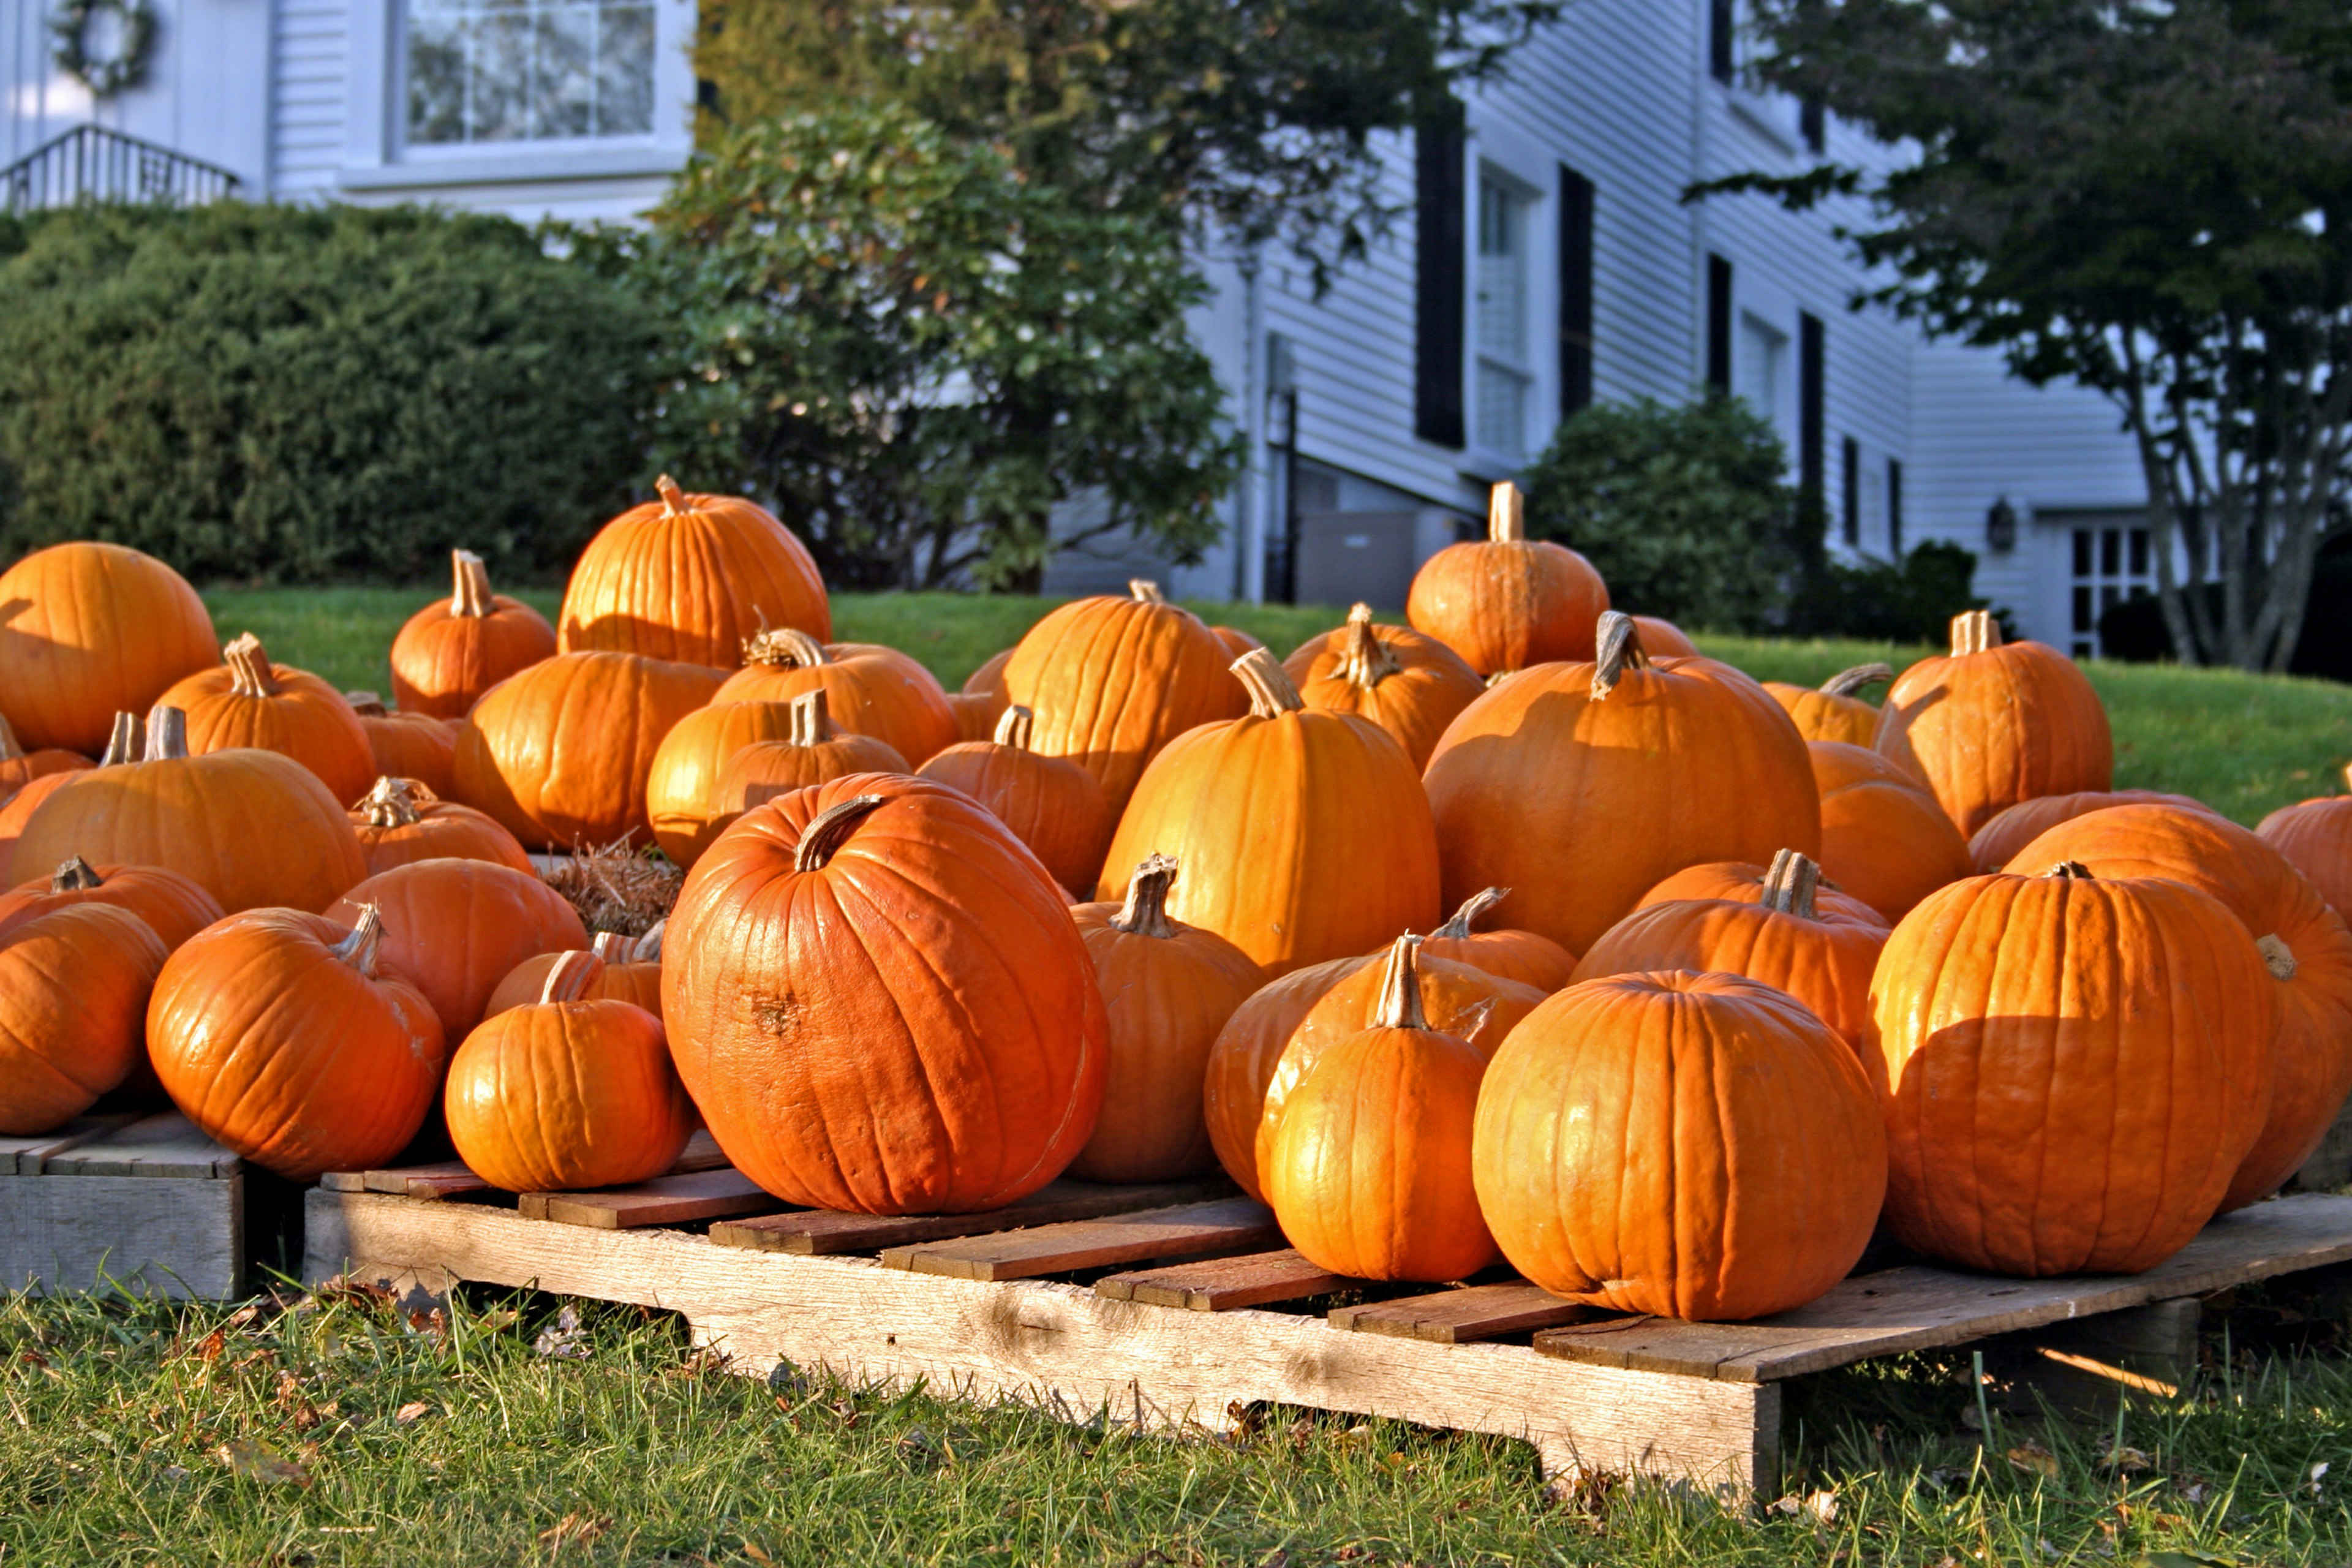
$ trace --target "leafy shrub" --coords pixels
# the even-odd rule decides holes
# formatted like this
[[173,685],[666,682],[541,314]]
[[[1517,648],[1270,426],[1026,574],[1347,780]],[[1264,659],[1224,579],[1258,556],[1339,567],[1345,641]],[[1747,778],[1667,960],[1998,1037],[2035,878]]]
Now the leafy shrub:
[[[1932,540],[1915,546],[1895,563],[1867,557],[1857,566],[1825,559],[1810,568],[1791,601],[1785,628],[1794,635],[1913,643],[1944,644],[1952,617],[1966,610],[1987,607],[1987,602],[1970,595],[1976,555],[1958,544]],[[2018,635],[2005,611],[1996,611],[2008,638]]]
[[[2305,617],[2288,672],[2352,683],[2352,530],[2344,530],[2325,540],[2317,552]],[[2170,662],[2177,658],[2158,597],[2152,594],[2112,605],[2098,618],[2099,645],[2106,657],[2132,663]],[[2206,584],[2207,613],[2215,625],[2222,619],[2222,588],[2221,584]]]

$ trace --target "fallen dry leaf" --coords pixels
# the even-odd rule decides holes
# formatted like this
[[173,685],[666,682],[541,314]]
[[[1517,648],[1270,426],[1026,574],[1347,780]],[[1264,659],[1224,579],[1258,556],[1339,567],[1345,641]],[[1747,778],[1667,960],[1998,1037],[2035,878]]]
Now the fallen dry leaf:
[[585,1545],[598,1539],[609,1526],[609,1521],[576,1513],[567,1513],[560,1521],[539,1534],[538,1539],[551,1549],[559,1551],[569,1545]]
[[772,1557],[758,1544],[747,1539],[741,1543],[744,1555],[758,1563],[765,1564],[772,1563]]
[[404,1426],[414,1423],[430,1413],[430,1407],[425,1402],[418,1401],[406,1404],[398,1408],[394,1414],[395,1424]]
[[2061,1473],[2060,1462],[2053,1453],[2038,1442],[2029,1440],[2008,1449],[2004,1456],[2010,1465],[2021,1471],[2039,1475],[2048,1479],[2056,1479]]
[[268,1484],[288,1484],[308,1487],[312,1479],[304,1466],[286,1458],[261,1440],[247,1438],[230,1441],[215,1449],[215,1457],[234,1474]]
[[2153,1468],[2154,1461],[2151,1456],[2140,1448],[2126,1446],[2111,1447],[2098,1461],[2102,1468],[2124,1474],[2131,1474],[2146,1471]]

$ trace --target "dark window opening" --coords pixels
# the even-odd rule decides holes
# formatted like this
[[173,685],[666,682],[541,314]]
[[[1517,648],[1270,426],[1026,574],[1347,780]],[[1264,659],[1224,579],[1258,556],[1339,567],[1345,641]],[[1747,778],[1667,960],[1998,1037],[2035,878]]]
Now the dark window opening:
[[1563,164],[1559,171],[1559,414],[1564,420],[1591,405],[1593,395],[1594,345],[1593,336],[1594,256],[1593,229],[1595,188],[1591,181]]
[[1445,122],[1423,125],[1416,132],[1416,210],[1415,430],[1422,439],[1459,450],[1465,442],[1465,353],[1466,314],[1466,143],[1458,115]]
[[1709,17],[1709,71],[1717,80],[1728,84],[1733,81],[1736,71],[1736,30],[1735,0],[1710,0]]
[[1817,504],[1823,500],[1825,491],[1824,379],[1825,333],[1822,322],[1809,313],[1800,313],[1800,484]]
[[1731,390],[1732,264],[1722,257],[1710,253],[1707,259],[1706,340],[1706,384],[1714,391],[1727,395]]
[[2078,577],[2087,577],[2093,574],[2092,531],[2077,528],[2073,532],[2073,574]]
[[2100,572],[2102,575],[2120,575],[2122,567],[2122,544],[2121,531],[2117,529],[2102,530],[2100,543]]
[[1818,154],[1825,149],[1826,109],[1820,100],[1809,97],[1801,101],[1800,111],[1801,132],[1804,142],[1809,151]]
[[1842,441],[1843,536],[1848,547],[1860,547],[1862,535],[1862,470],[1859,443],[1849,436]]
[[1904,552],[1904,521],[1903,466],[1900,460],[1890,458],[1887,463],[1887,510],[1888,543],[1891,555],[1899,561]]
[[2131,530],[2129,535],[2130,575],[2145,578],[2150,572],[2150,531],[2144,528]]

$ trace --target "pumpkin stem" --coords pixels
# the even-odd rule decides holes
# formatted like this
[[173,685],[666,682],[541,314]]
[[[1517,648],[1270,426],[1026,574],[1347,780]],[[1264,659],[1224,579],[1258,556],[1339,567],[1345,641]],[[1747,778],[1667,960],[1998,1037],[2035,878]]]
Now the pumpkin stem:
[[1129,586],[1132,599],[1138,602],[1154,605],[1163,605],[1169,603],[1157,582],[1151,580],[1138,578],[1130,580]]
[[51,892],[90,890],[102,887],[102,879],[83,857],[76,855],[62,863],[53,875],[50,886]]
[[1822,694],[1836,697],[1851,697],[1869,686],[1889,682],[1895,678],[1892,666],[1885,662],[1870,662],[1836,673],[1818,688]]
[[1950,623],[1950,652],[1954,656],[1989,651],[2002,647],[2003,641],[1999,624],[1988,610],[1972,610],[1957,615]]
[[2345,771],[2346,784],[2347,792],[2352,792],[2352,763],[2347,763]]
[[0,762],[21,760],[26,754],[13,729],[4,713],[0,713]]
[[158,704],[148,715],[143,750],[141,761],[184,760],[188,757],[185,712],[180,709]]
[[1417,970],[1417,951],[1423,938],[1408,931],[1391,945],[1383,972],[1380,999],[1370,1021],[1370,1027],[1425,1030],[1430,1026],[1423,1006]]
[[138,715],[125,711],[119,711],[115,714],[108,745],[98,765],[102,768],[137,762],[142,759],[144,736]]
[[1762,905],[1768,909],[1791,914],[1802,919],[1817,919],[1816,896],[1821,872],[1820,864],[1800,852],[1784,848],[1776,853],[1765,878]]
[[794,869],[798,872],[810,872],[824,868],[862,819],[885,803],[884,795],[858,795],[841,802],[823,812],[804,827],[794,847]]
[[589,988],[603,975],[606,962],[592,950],[570,950],[562,953],[547,975],[539,1000],[541,1005],[559,1004],[582,1000]]
[[656,478],[656,488],[664,506],[665,515],[677,515],[689,510],[685,493],[671,476],[665,473]]
[[358,921],[345,938],[330,948],[334,956],[352,966],[366,978],[375,979],[377,954],[383,934],[383,921],[379,906],[370,903],[360,906]]
[[610,931],[600,931],[593,934],[590,951],[608,963],[626,961],[632,939],[623,933]]
[[993,737],[994,744],[1025,752],[1033,749],[1034,717],[1034,709],[1015,703],[1008,707],[997,722]]
[[465,550],[452,550],[453,588],[450,614],[453,617],[478,618],[489,616],[495,607],[484,562],[478,553]]
[[2298,963],[2291,947],[2281,938],[2273,932],[2258,938],[2255,944],[2263,957],[2266,967],[2273,977],[2281,982],[2294,980],[2298,971]]
[[1502,887],[1489,887],[1471,896],[1452,916],[1431,934],[1438,939],[1459,940],[1470,937],[1475,921],[1510,895],[1512,889]]
[[1282,666],[1265,649],[1254,649],[1232,662],[1231,670],[1243,683],[1249,695],[1252,717],[1269,720],[1286,712],[1302,711],[1306,704]]
[[225,646],[222,653],[231,674],[231,689],[236,695],[248,698],[264,698],[276,695],[279,689],[268,656],[256,637],[249,630]]
[[1490,490],[1488,534],[1491,542],[1520,542],[1525,541],[1524,494],[1515,483],[1506,480],[1496,483]]
[[667,921],[667,917],[655,921],[634,943],[629,955],[632,962],[659,963],[663,961]]
[[1492,689],[1519,672],[1515,670],[1497,670],[1488,675],[1484,679],[1483,685],[1486,689]]
[[2043,877],[2065,879],[2094,879],[2093,874],[2087,866],[2076,861],[2065,861],[2055,864],[2045,873]]
[[1589,693],[1593,700],[1607,698],[1626,670],[1650,668],[1651,660],[1641,646],[1637,626],[1631,616],[1609,610],[1601,615],[1596,629],[1597,657]]
[[1373,611],[1369,605],[1359,603],[1351,607],[1345,628],[1339,635],[1347,640],[1337,668],[1341,678],[1362,689],[1370,690],[1386,679],[1400,672],[1402,667],[1388,646],[1378,637],[1373,626]]
[[356,808],[364,813],[367,825],[378,828],[392,828],[410,826],[419,821],[418,798],[421,795],[428,802],[435,798],[418,781],[385,775],[380,776]]
[[788,668],[816,668],[830,661],[823,644],[805,632],[789,626],[770,628],[763,622],[759,632],[742,643],[742,654],[745,665],[760,664]]
[[790,703],[790,726],[789,743],[797,747],[814,747],[827,743],[833,737],[834,731],[829,714],[829,696],[825,689],[820,688],[794,697]]
[[1167,914],[1165,905],[1178,871],[1179,861],[1166,855],[1154,852],[1138,866],[1121,910],[1108,922],[1113,929],[1126,933],[1162,939],[1175,938],[1180,929]]
[[342,694],[347,703],[362,717],[388,717],[390,709],[378,693],[367,690],[350,690]]

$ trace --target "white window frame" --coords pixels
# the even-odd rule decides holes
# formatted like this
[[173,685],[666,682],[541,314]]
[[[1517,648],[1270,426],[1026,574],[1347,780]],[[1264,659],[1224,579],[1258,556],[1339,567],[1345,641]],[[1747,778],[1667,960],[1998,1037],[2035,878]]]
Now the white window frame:
[[[1541,195],[1509,173],[1482,160],[1477,168],[1472,195],[1473,261],[1468,350],[1471,361],[1471,445],[1514,464],[1531,457],[1529,434],[1530,410],[1538,390],[1539,378],[1532,348],[1537,317],[1536,217],[1541,210]],[[1517,266],[1517,354],[1514,359],[1489,349],[1483,341],[1480,294],[1483,289],[1485,205],[1490,189],[1512,203]],[[1480,439],[1479,385],[1483,373],[1490,369],[1518,383],[1518,438],[1509,447],[1491,447]]]
[[1784,154],[1796,155],[1806,152],[1801,121],[1802,107],[1796,96],[1779,91],[1759,91],[1746,85],[1741,79],[1758,54],[1750,30],[1753,13],[1751,0],[1735,0],[1733,25],[1733,81],[1727,83],[1716,82],[1737,118],[1761,133]]
[[[1460,474],[1480,485],[1512,477],[1544,449],[1557,426],[1558,355],[1549,351],[1558,335],[1557,239],[1557,150],[1513,123],[1474,104],[1471,114],[1467,200],[1472,204],[1464,225],[1465,326],[1463,350],[1465,444],[1455,457]],[[1526,376],[1520,452],[1502,452],[1479,445],[1475,416],[1479,355],[1475,317],[1478,259],[1477,205],[1481,184],[1490,179],[1512,190],[1525,204],[1524,337],[1526,359],[1518,368]]]

